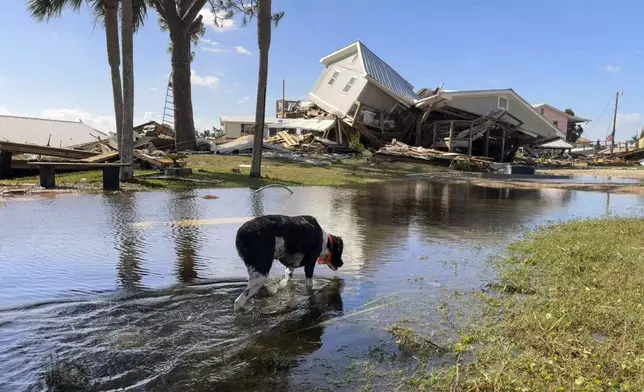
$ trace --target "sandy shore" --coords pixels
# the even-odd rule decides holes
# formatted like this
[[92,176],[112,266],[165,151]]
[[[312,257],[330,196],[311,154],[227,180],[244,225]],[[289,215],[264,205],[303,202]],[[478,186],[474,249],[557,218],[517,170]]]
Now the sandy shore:
[[611,168],[609,169],[578,169],[538,170],[538,175],[559,176],[567,176],[606,177],[606,183],[560,182],[541,181],[536,176],[533,181],[530,176],[519,178],[486,178],[486,174],[462,172],[432,173],[421,174],[417,177],[427,180],[454,183],[468,183],[483,187],[496,188],[529,189],[539,189],[550,188],[583,191],[629,194],[644,195],[644,184],[620,183],[610,183],[609,177],[631,178],[644,180],[644,170],[625,168]]
[[493,188],[531,189],[555,188],[560,189],[583,191],[601,192],[627,194],[631,194],[644,195],[644,185],[622,184],[608,184],[576,183],[544,183],[525,181],[486,179],[471,179],[468,182],[478,186]]
[[541,169],[537,170],[537,174],[546,175],[559,175],[582,176],[591,176],[612,177],[629,178],[644,179],[644,166],[639,167],[609,168],[572,169],[549,169],[543,170]]

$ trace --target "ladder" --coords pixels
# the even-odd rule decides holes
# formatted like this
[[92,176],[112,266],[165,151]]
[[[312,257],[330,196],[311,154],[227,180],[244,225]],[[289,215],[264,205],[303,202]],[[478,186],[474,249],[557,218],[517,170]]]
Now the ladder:
[[[174,109],[173,98],[172,77],[172,73],[170,73],[168,80],[166,94],[164,104],[164,108],[162,120],[162,127],[168,127],[174,130]],[[175,137],[175,150],[177,150],[176,141],[176,134]]]

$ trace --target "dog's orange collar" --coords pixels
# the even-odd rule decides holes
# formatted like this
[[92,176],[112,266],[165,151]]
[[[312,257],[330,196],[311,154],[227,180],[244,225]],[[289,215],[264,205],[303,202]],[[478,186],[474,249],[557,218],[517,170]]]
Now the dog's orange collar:
[[[332,251],[329,251],[328,255],[327,255],[326,259],[318,258],[317,260],[319,264],[326,264],[330,262],[332,258]],[[330,234],[328,237],[328,241],[331,246],[331,249],[333,249],[333,238]]]

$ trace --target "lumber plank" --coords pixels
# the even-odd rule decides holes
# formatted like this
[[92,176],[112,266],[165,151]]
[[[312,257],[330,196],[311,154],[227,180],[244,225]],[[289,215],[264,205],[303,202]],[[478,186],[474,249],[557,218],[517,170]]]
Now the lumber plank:
[[135,150],[133,154],[134,158],[136,158],[146,162],[153,166],[160,168],[165,168],[170,166],[174,163],[172,160],[165,158],[158,158],[147,155]]
[[91,163],[98,163],[105,162],[112,159],[116,158],[120,155],[118,151],[111,151],[102,154],[87,158],[83,159],[81,159],[82,162]]

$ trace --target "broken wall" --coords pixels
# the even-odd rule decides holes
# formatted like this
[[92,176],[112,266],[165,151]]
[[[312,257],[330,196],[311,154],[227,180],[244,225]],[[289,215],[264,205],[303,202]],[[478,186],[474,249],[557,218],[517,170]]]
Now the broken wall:
[[357,99],[358,101],[382,112],[389,113],[394,107],[398,102],[398,101],[385,92],[380,88],[374,85],[373,83],[367,82],[365,87],[360,94]]

